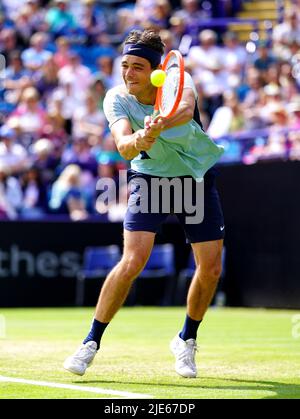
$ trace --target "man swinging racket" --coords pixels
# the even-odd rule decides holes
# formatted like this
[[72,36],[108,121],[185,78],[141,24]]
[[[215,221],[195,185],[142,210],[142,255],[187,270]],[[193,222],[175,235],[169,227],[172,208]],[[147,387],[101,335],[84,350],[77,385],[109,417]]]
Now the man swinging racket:
[[[125,40],[121,65],[124,84],[111,89],[107,94],[104,103],[104,109],[113,136],[120,154],[126,159],[131,161],[131,168],[127,174],[132,187],[124,223],[124,247],[122,259],[112,270],[107,277],[101,290],[90,332],[76,352],[65,361],[64,368],[74,374],[83,375],[92,362],[100,346],[100,340],[107,326],[124,302],[134,280],[144,268],[153,248],[156,233],[161,223],[168,217],[169,213],[164,212],[161,205],[154,211],[136,211],[136,203],[151,202],[159,198],[152,195],[151,182],[158,179],[179,180],[183,186],[183,195],[185,200],[184,180],[190,179],[193,185],[192,191],[197,189],[197,184],[204,180],[204,218],[202,222],[190,222],[184,207],[176,216],[184,229],[187,239],[191,243],[196,265],[195,273],[190,286],[187,299],[187,314],[182,330],[171,341],[170,347],[175,357],[175,370],[180,376],[192,378],[197,376],[195,358],[197,330],[212,299],[221,273],[221,258],[224,234],[224,223],[222,211],[215,185],[215,171],[212,167],[223,153],[222,149],[212,142],[202,129],[197,106],[197,92],[189,74],[183,72],[183,63],[178,52],[173,52],[162,67],[166,75],[165,84],[159,89],[152,85],[150,79],[153,70],[161,68],[161,58],[164,52],[164,46],[159,35],[152,31],[132,31]],[[160,110],[159,116],[153,117],[154,103],[156,112]]]

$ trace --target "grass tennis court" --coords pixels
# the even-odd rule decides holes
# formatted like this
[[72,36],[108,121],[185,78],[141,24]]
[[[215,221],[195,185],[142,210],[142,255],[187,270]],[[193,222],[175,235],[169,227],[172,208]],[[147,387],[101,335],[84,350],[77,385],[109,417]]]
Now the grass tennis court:
[[86,391],[83,389],[37,386],[30,384],[1,381],[1,377],[5,377],[32,380],[112,391],[127,392],[169,399],[192,398],[241,398],[246,399],[259,398],[300,398],[300,337],[292,337],[293,317],[297,312],[291,311],[255,309],[210,309],[204,322],[200,327],[198,337],[199,351],[196,358],[200,377],[193,379],[185,379],[177,376],[173,368],[173,357],[169,350],[169,342],[181,327],[185,314],[184,308],[166,308],[138,307],[136,308],[123,308],[109,326],[102,340],[102,347],[92,366],[83,377],[74,376],[63,370],[62,365],[65,358],[75,350],[87,333],[93,314],[93,308],[76,309],[72,308],[60,309],[0,309],[0,314],[5,321],[6,336],[0,339],[0,398],[106,398],[119,396]]

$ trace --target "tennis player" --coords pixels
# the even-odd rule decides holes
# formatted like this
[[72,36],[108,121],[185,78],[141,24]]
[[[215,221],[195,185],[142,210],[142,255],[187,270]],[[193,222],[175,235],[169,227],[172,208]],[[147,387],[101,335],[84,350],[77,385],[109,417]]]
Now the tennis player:
[[[152,31],[145,30],[144,32],[134,31],[125,39],[121,66],[124,83],[108,91],[104,103],[104,109],[113,136],[120,154],[126,159],[131,160],[131,168],[128,174],[129,181],[144,179],[150,185],[152,178],[191,178],[195,184],[204,177],[204,221],[195,225],[187,223],[184,211],[180,214],[176,214],[185,231],[187,239],[191,244],[196,264],[196,270],[189,289],[187,301],[187,313],[182,329],[171,342],[170,347],[175,357],[175,370],[180,376],[193,378],[197,376],[195,358],[197,330],[212,299],[221,273],[221,255],[225,230],[223,216],[215,183],[215,169],[212,167],[224,151],[213,143],[202,130],[197,104],[197,92],[189,74],[185,73],[183,96],[178,109],[174,115],[169,118],[159,118],[151,122],[150,116],[153,112],[157,89],[150,82],[151,71],[160,67],[161,59],[164,52],[164,46],[158,34]],[[124,247],[122,259],[108,275],[101,290],[90,332],[76,352],[65,361],[64,368],[75,374],[83,375],[92,362],[100,346],[100,340],[107,326],[124,302],[134,280],[143,269],[151,253],[156,233],[161,223],[167,218],[168,214],[162,212],[156,213],[130,211],[131,203],[136,202],[137,196],[143,202],[143,188],[132,188],[124,224]]]

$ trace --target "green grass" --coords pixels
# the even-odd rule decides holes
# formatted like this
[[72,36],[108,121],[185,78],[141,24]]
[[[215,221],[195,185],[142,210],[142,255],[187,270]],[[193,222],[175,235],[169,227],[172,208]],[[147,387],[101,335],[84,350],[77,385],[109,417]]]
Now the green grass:
[[[173,357],[169,351],[169,341],[181,327],[185,314],[184,308],[123,308],[108,327],[103,338],[101,349],[93,365],[83,377],[74,376],[64,371],[62,367],[63,360],[75,350],[88,332],[94,309],[0,309],[0,314],[6,319],[6,337],[0,340],[0,376],[103,388],[151,395],[155,398],[177,399],[184,398],[237,398],[250,399],[273,398],[300,398],[300,339],[292,338],[292,316],[297,312],[290,311],[247,309],[210,309],[200,328],[198,338],[199,350],[197,357],[199,377],[195,379],[185,379],[176,375],[173,368]],[[78,391],[32,386],[33,385],[0,382],[0,398],[100,398],[109,396]]]

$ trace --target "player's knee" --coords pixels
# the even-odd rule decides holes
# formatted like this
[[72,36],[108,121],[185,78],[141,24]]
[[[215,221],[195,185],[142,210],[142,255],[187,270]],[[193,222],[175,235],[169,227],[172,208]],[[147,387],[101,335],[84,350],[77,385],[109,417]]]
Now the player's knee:
[[214,283],[218,282],[222,272],[222,265],[219,263],[213,263],[209,264],[204,267],[198,266],[197,269],[199,276],[207,281]]
[[209,278],[211,282],[217,283],[218,282],[221,275],[222,269],[221,265],[217,264],[215,264],[210,267],[207,273],[207,277]]
[[145,265],[146,261],[146,258],[141,256],[135,256],[133,257],[128,257],[124,258],[121,262],[122,266],[122,278],[123,276],[125,280],[127,280],[131,281],[135,279],[143,269]]
[[218,282],[221,276],[222,270],[222,266],[220,265],[216,265],[211,269],[210,273],[212,280],[212,281],[217,282]]

